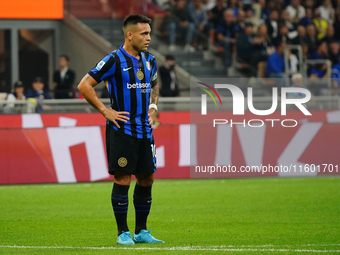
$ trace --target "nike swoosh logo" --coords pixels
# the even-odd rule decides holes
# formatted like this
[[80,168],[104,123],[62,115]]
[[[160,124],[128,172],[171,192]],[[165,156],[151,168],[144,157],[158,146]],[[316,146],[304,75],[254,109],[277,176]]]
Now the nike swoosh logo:
[[126,71],[132,68],[133,67],[129,67],[127,68],[123,68],[123,71]]
[[151,203],[152,201],[153,200],[148,200],[147,203]]
[[127,203],[118,203],[118,205],[127,205],[129,203],[125,202]]

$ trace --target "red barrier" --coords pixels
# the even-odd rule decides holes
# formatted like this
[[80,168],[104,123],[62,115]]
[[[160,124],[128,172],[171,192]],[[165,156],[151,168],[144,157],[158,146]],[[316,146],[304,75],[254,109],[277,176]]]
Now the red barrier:
[[[339,111],[314,111],[311,118],[300,122],[296,128],[285,128],[281,126],[248,129],[239,126],[233,127],[226,133],[230,136],[230,140],[220,134],[218,128],[211,129],[208,125],[191,125],[196,132],[196,150],[190,146],[190,112],[167,112],[161,113],[159,118],[161,125],[153,129],[156,143],[158,170],[155,178],[189,178],[191,164],[191,177],[198,178],[270,176],[291,176],[325,174],[339,174],[340,159],[338,155],[338,149],[340,142],[340,116]],[[100,114],[42,114],[0,115],[0,184],[67,182],[98,181],[112,180],[112,176],[108,176],[107,169],[105,142],[105,120]],[[290,174],[280,173],[247,172],[209,173],[195,173],[195,166],[225,164],[229,162],[238,170],[245,166],[260,165],[264,166],[293,165],[298,171]],[[309,174],[299,172],[300,167],[306,167],[312,165],[321,165],[322,170]]]

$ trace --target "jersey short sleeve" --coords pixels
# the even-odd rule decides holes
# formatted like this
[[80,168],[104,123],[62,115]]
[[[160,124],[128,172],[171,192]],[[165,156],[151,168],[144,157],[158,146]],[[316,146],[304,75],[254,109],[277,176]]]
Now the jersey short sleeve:
[[152,62],[153,66],[152,64],[151,80],[152,82],[156,80],[157,78],[157,63],[155,59],[154,58]]
[[103,80],[107,79],[109,77],[114,75],[115,74],[116,66],[115,56],[111,54],[106,55],[101,61],[100,60],[92,70],[87,73],[92,77],[99,83]]

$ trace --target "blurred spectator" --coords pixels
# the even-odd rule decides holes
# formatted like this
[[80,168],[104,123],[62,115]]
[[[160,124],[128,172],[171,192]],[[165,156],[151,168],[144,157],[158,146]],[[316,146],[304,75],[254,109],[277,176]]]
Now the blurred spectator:
[[338,15],[336,14],[340,14],[340,0],[334,0],[333,3],[334,5],[333,6],[335,10],[335,14]]
[[277,10],[272,10],[270,15],[270,19],[266,22],[268,30],[268,33],[271,38],[276,38],[278,35],[279,23],[278,25],[279,15]]
[[275,50],[272,43],[271,39],[268,34],[266,24],[261,24],[258,29],[257,34],[257,35],[261,40],[259,44],[255,45],[255,49],[258,53],[258,60],[259,58],[258,69],[259,77],[266,77],[265,73],[265,69],[266,63],[268,56],[272,54]]
[[306,30],[304,26],[300,25],[297,27],[297,31],[298,35],[291,41],[292,44],[297,45],[301,45],[306,43]]
[[337,13],[335,17],[334,28],[335,32],[334,36],[335,40],[340,41],[340,5],[339,7],[339,12]]
[[68,63],[69,65],[69,60],[68,56],[64,55],[59,56],[59,70],[58,70],[54,72],[53,81],[53,86],[55,90],[55,98],[58,99],[63,99],[72,98],[74,97],[73,84],[75,80],[75,75],[74,71],[69,68]]
[[[251,5],[245,5],[243,9],[245,13],[245,21],[253,24],[255,30],[257,29],[260,23],[259,17],[260,13],[259,10],[255,11]],[[258,7],[257,5],[256,7]]]
[[311,24],[315,24],[313,22],[313,9],[311,8],[306,8],[305,15],[305,16],[300,19],[298,23],[300,25],[302,25],[306,27]]
[[[327,74],[327,65],[325,64],[316,64],[315,66],[311,68],[310,74],[310,78],[314,80],[318,79],[321,80],[315,83],[311,86],[311,90],[312,90],[314,95],[319,95],[320,93],[320,88],[325,87],[327,87],[327,82],[325,81],[321,81],[327,79],[328,75]],[[328,47],[325,41],[319,41],[317,45],[317,50],[312,53],[311,58],[313,59],[320,60],[324,59],[324,60],[328,59],[329,54],[328,53]]]
[[233,16],[236,17],[239,9],[242,8],[242,1],[236,0],[227,0],[227,8],[232,10],[233,12]]
[[208,12],[208,15],[209,19],[208,19],[211,28],[216,28],[216,26],[223,22],[224,18],[224,11],[226,10],[225,3],[227,1],[223,0],[216,0],[216,3],[214,7]]
[[289,16],[289,14],[287,10],[285,10],[282,12],[281,19],[281,24],[282,24],[286,25],[288,30],[287,37],[291,40],[297,36],[297,24],[296,22],[292,22]]
[[268,57],[266,68],[266,73],[268,77],[273,78],[284,78],[286,77],[285,73],[284,56],[284,49],[286,46],[286,42],[282,41],[281,42],[277,42],[277,44],[276,51]]
[[311,68],[310,75],[310,79],[309,88],[313,95],[317,96],[320,95],[321,89],[322,88],[326,88],[328,87],[327,82],[328,76],[327,69],[327,65],[325,64],[318,64]]
[[332,94],[336,94],[335,93],[340,87],[340,65],[339,63],[340,59],[338,59],[338,63],[336,63],[336,64],[332,66],[332,75],[331,73],[332,83],[333,88]]
[[317,36],[318,40],[320,40],[324,38],[326,34],[326,30],[328,26],[328,22],[324,19],[321,16],[320,11],[319,9],[315,9],[314,13],[314,17],[313,22],[317,30]]
[[275,50],[275,49],[273,46],[271,37],[268,34],[268,30],[266,24],[261,24],[258,29],[257,33],[259,38],[261,38],[262,39],[259,45],[260,48],[263,53],[262,55],[266,55],[267,56],[272,54]]
[[36,77],[33,81],[32,83],[32,87],[26,94],[27,98],[34,98],[36,97],[44,99],[51,99],[51,97],[48,92],[44,90],[44,86],[45,86],[44,80],[40,77]]
[[[328,47],[325,41],[319,41],[317,45],[317,50],[312,53],[311,57],[312,59],[319,60],[324,60],[328,59],[329,54],[328,53]],[[310,74],[310,78],[315,79],[327,79],[327,64],[317,64],[311,68]],[[314,89],[314,93],[315,95],[319,95],[320,90],[319,92],[320,87],[326,87],[327,82],[325,82],[320,85],[320,84],[316,87]]]
[[278,11],[278,14],[282,14],[280,13],[285,9],[287,5],[286,6],[286,1],[284,0],[278,0],[274,1],[269,1],[267,2],[268,6],[268,7],[270,10],[274,10]]
[[313,9],[315,6],[315,1],[313,0],[305,0],[304,2],[304,6],[305,8],[309,8]]
[[323,0],[323,2],[322,4],[318,9],[321,15],[321,19],[322,18],[328,22],[328,23],[333,24],[333,23],[335,19],[335,11],[332,5],[332,4],[331,0]]
[[236,18],[235,28],[236,36],[238,36],[244,32],[245,24],[245,12],[243,10],[239,10]]
[[203,9],[207,12],[211,10],[213,7],[214,9],[215,3],[216,5],[216,0],[202,0],[203,4]]
[[[313,67],[312,67],[310,72],[311,74],[310,73],[310,78],[314,79],[321,78],[325,78],[326,80],[327,76],[327,65],[325,64],[318,64]],[[316,94],[318,94],[317,92]]]
[[245,31],[238,37],[236,42],[238,62],[243,65],[248,67],[250,70],[250,75],[256,77],[257,75],[257,71],[258,63],[261,59],[259,52],[255,50],[256,46],[260,45],[263,41],[263,38],[257,37],[253,34],[254,28],[253,24],[249,22],[246,22],[245,27]]
[[310,24],[311,25],[308,25],[306,30],[307,34],[306,39],[306,43],[308,46],[308,55],[310,55],[316,50],[317,46],[317,41],[316,29],[314,25]]
[[33,80],[32,84],[32,88],[26,93],[26,97],[27,97],[29,101],[34,102],[34,103],[36,107],[36,111],[40,113],[43,111],[43,100],[46,99],[51,99],[51,98],[50,94],[46,91],[44,89],[44,81],[41,77],[37,77]]
[[203,4],[203,0],[193,0],[188,6],[189,16],[191,21],[195,26],[196,35],[195,42],[196,45],[203,43],[205,49],[206,47],[207,49],[207,39],[209,32],[209,30],[207,18],[207,13],[205,9],[204,11]]
[[299,71],[298,64],[299,66],[299,61],[294,51],[290,50],[288,50],[287,53],[289,60],[288,58],[289,64],[289,69],[291,73],[295,73]]
[[305,16],[305,8],[301,5],[300,4],[300,0],[292,0],[290,5],[288,5],[286,9],[288,12],[291,19],[290,21],[296,23],[302,18]]
[[335,0],[334,2],[335,16],[335,21],[338,17],[339,20],[340,16],[340,0]]
[[11,113],[15,112],[14,109],[16,105],[15,104],[16,101],[25,101],[26,99],[26,98],[23,92],[24,92],[24,87],[22,82],[21,81],[17,81],[14,85],[14,89],[9,93],[7,94],[6,99],[6,103],[4,106],[4,113]]
[[[298,88],[302,88],[306,87],[304,85],[303,77],[301,73],[296,73],[292,75],[292,85],[290,87]],[[303,98],[307,96],[303,93],[299,92],[291,92],[287,94],[288,97],[293,98]]]
[[311,59],[327,59],[328,57],[328,47],[326,42],[324,41],[319,41],[317,45],[317,47],[316,51],[313,52],[311,56]]
[[303,61],[308,59],[309,57],[309,49],[307,44],[306,43],[301,45],[302,47]]
[[304,87],[303,84],[303,77],[301,73],[294,73],[292,76],[292,83],[291,87],[296,87],[300,88]]
[[[304,79],[303,78],[302,74],[298,73],[296,73],[292,75],[292,83],[291,87],[296,88],[307,88],[306,80]],[[291,93],[287,93],[287,96],[291,98],[305,98],[306,96],[306,94],[305,93],[297,92],[293,92]],[[305,108],[309,108],[307,107],[310,106],[316,107],[315,102],[311,101],[308,102],[303,104]]]
[[322,39],[328,44],[330,44],[333,40],[334,42],[335,37],[334,39],[335,30],[334,32],[334,26],[332,24],[328,24],[326,31],[326,34],[324,38]]
[[218,25],[216,29],[217,35],[217,40],[216,45],[218,46],[222,46],[224,49],[224,56],[225,64],[228,68],[231,64],[231,56],[232,48],[235,44],[236,40],[235,27],[233,12],[231,9],[227,9],[224,13],[224,20],[222,24]]
[[329,45],[329,58],[331,61],[333,66],[334,65],[336,64],[339,63],[340,53],[340,46],[338,42],[334,41],[332,41]]
[[164,97],[174,97],[179,96],[179,91],[177,78],[176,73],[176,67],[175,60],[174,56],[170,55],[166,55],[166,60],[163,66],[162,65],[159,69],[160,82],[161,81],[160,95]]
[[164,10],[166,10],[175,5],[175,0],[154,0],[158,6]]
[[283,42],[290,43],[290,40],[288,36],[288,32],[289,32],[288,28],[286,24],[282,23],[283,24],[280,24],[278,36],[275,38],[273,40],[274,45],[278,45],[280,43],[278,42]]
[[271,15],[269,8],[266,5],[266,0],[258,0],[258,2],[260,13],[260,18],[259,16],[261,23],[263,23],[267,22],[270,18],[270,14]]
[[175,0],[175,6],[169,9],[170,15],[167,24],[167,29],[169,33],[169,44],[170,42],[169,51],[176,51],[175,41],[176,43],[176,33],[178,32],[182,34],[185,38],[185,51],[194,52],[195,50],[192,45],[195,29],[195,25],[191,22],[190,23],[190,18],[189,13],[186,7],[186,0]]

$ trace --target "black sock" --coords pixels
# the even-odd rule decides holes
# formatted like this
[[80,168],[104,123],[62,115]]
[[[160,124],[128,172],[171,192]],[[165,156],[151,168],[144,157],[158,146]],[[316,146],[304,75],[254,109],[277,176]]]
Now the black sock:
[[124,231],[129,231],[129,229],[127,225],[127,221],[128,201],[128,194],[129,186],[125,186],[114,183],[112,191],[111,200],[114,213],[117,224],[118,231],[118,235],[119,235]]
[[143,229],[147,230],[146,224],[150,209],[152,200],[151,193],[152,186],[147,187],[143,187],[137,184],[136,184],[133,197],[134,201],[135,212],[136,218],[136,222],[135,233],[137,234]]

